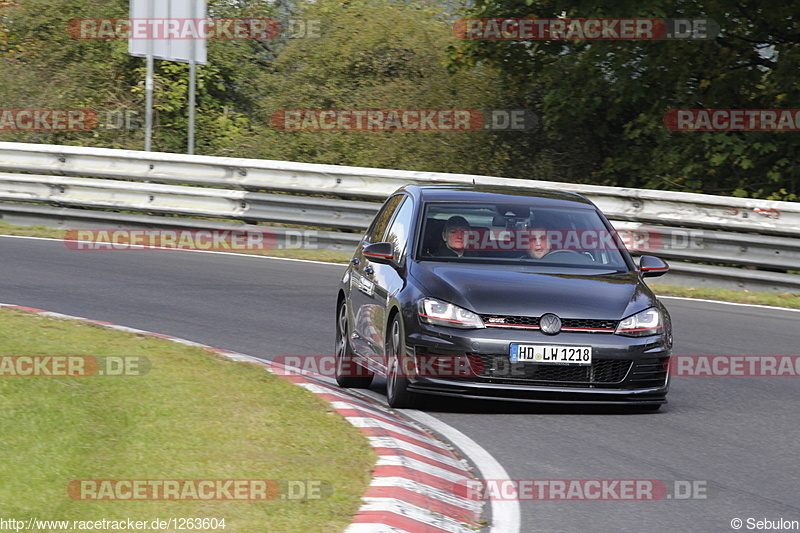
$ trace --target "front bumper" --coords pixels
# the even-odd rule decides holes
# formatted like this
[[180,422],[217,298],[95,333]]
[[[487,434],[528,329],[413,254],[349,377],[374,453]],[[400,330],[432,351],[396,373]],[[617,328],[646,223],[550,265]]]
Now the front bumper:
[[[407,337],[408,354],[425,370],[410,377],[409,390],[426,394],[528,402],[586,404],[651,405],[665,403],[669,385],[668,363],[670,352],[665,335],[635,338],[603,333],[564,332],[551,336],[535,331],[524,331],[495,328],[467,330],[424,325]],[[528,363],[510,363],[509,355],[511,343],[546,344],[565,346],[591,346],[593,350],[593,365],[583,367]],[[465,356],[471,371],[459,375],[431,372],[432,360]]]

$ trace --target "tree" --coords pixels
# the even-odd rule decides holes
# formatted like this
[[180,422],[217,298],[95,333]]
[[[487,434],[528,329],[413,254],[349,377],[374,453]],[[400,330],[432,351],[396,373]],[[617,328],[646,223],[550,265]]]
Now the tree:
[[[75,39],[69,33],[70,21],[83,18],[128,18],[129,0],[27,0],[23,3],[0,6],[0,109],[91,109],[97,112],[101,124],[93,130],[86,132],[42,131],[0,132],[0,140],[141,149],[143,144],[145,60],[129,56],[127,40],[101,40]],[[199,67],[197,141],[199,153],[226,153],[238,144],[249,127],[246,115],[255,99],[252,82],[264,56],[269,54],[270,43],[250,41],[213,41],[208,42],[210,65]],[[154,150],[185,152],[187,139],[188,65],[156,60],[154,107],[155,111]],[[210,0],[209,15],[215,17],[269,17],[274,6],[254,0]],[[130,109],[138,114],[138,129],[130,131],[109,123],[108,114]]]
[[271,126],[269,120],[279,110],[308,109],[385,109],[491,109],[503,103],[501,87],[493,69],[481,67],[454,73],[447,70],[446,45],[456,42],[448,18],[439,7],[413,3],[403,4],[386,0],[318,0],[297,15],[306,20],[319,20],[320,37],[290,40],[271,65],[257,78],[262,96],[258,108],[258,134],[248,141],[247,154],[253,157],[321,163],[421,170],[498,174],[504,170],[509,157],[497,135],[484,131],[465,132],[397,131],[282,131]]
[[530,94],[550,138],[565,147],[558,159],[563,162],[587,160],[592,171],[586,178],[603,184],[683,190],[745,196],[797,199],[798,189],[800,138],[796,133],[756,132],[672,132],[664,126],[663,117],[670,109],[753,109],[796,108],[800,91],[797,80],[800,45],[800,30],[793,4],[763,6],[758,0],[647,0],[643,2],[621,1],[607,6],[583,0],[477,0],[470,17],[569,18],[711,18],[720,25],[720,33],[709,40],[615,41],[570,40],[532,41],[461,41],[450,50],[454,65],[460,69],[488,63],[502,71],[505,82],[517,91]]

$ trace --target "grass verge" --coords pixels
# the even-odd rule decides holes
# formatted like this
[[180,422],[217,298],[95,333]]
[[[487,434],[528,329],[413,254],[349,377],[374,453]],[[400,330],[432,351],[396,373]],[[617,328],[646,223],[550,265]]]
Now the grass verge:
[[[230,361],[207,351],[154,338],[104,329],[90,324],[44,317],[10,309],[0,309],[0,478],[0,516],[20,520],[148,520],[186,517],[225,519],[225,532],[274,532],[343,531],[352,518],[369,483],[374,454],[362,434],[311,393],[253,365]],[[88,501],[69,498],[67,488],[72,479],[199,480],[248,479],[293,481],[295,497],[302,488],[323,488],[318,498],[293,500],[281,497],[268,501]],[[145,357],[151,369],[144,375],[77,377],[11,377],[8,355],[68,355]]]
[[707,288],[700,287],[696,288],[653,284],[647,284],[658,296],[674,296],[703,299],[718,300],[732,302],[774,306],[792,308],[800,308],[800,294],[788,293],[754,292]]

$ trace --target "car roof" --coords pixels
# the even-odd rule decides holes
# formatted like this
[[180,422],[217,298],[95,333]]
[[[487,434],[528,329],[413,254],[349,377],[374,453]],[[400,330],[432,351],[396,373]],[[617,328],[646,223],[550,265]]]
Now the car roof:
[[476,185],[409,185],[401,189],[426,202],[470,202],[513,203],[518,202],[523,196],[528,204],[537,206],[570,207],[597,209],[595,205],[589,200],[580,194],[562,191],[517,187]]

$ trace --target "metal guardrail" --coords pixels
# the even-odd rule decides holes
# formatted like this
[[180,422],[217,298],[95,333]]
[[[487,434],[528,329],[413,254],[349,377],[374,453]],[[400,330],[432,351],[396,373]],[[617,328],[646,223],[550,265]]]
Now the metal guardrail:
[[408,183],[497,185],[560,190],[580,193],[591,199],[612,219],[740,231],[756,231],[760,233],[791,236],[800,234],[800,203],[748,199],[679,192],[624,188],[482,176],[392,170],[260,160],[64,146],[0,142],[0,172],[46,172],[50,174],[133,180],[157,183],[178,183],[254,191],[279,191],[374,199],[382,199],[401,186]]
[[[226,229],[241,228],[241,224],[119,213],[98,210],[134,211],[148,214],[197,216],[257,223],[276,223],[320,227],[360,232],[366,228],[380,205],[374,202],[314,197],[308,195],[330,195],[380,200],[405,183],[512,185],[517,187],[565,190],[582,194],[593,200],[620,230],[657,238],[657,247],[647,246],[641,251],[673,260],[665,282],[715,285],[756,290],[800,290],[800,276],[779,271],[800,269],[800,204],[662,191],[642,190],[480,176],[414,172],[338,166],[47,145],[0,143],[0,171],[13,172],[0,175],[0,200],[38,204],[0,203],[6,221],[48,222],[74,228],[149,227],[211,228],[215,224],[224,224]],[[344,250],[358,242],[358,234],[324,230],[315,241],[320,248]],[[281,228],[275,228],[280,242],[294,242],[295,236]],[[730,267],[686,263],[681,261],[724,264]],[[280,191],[306,195],[274,194],[255,191]]]
[[613,221],[614,227],[624,235],[627,231],[635,236],[634,240],[646,240],[641,245],[628,246],[630,251],[635,255],[651,253],[667,259],[680,260],[688,260],[706,263],[716,263],[759,268],[776,271],[781,270],[800,270],[800,239],[760,235],[752,233],[739,233],[648,225],[636,223]]
[[309,225],[359,230],[366,228],[380,206],[373,202],[350,201],[346,202],[334,199],[304,197],[281,194],[249,193],[244,191],[99,179],[19,174],[0,174],[0,199],[10,201],[49,203],[58,205],[199,216],[230,219]]

